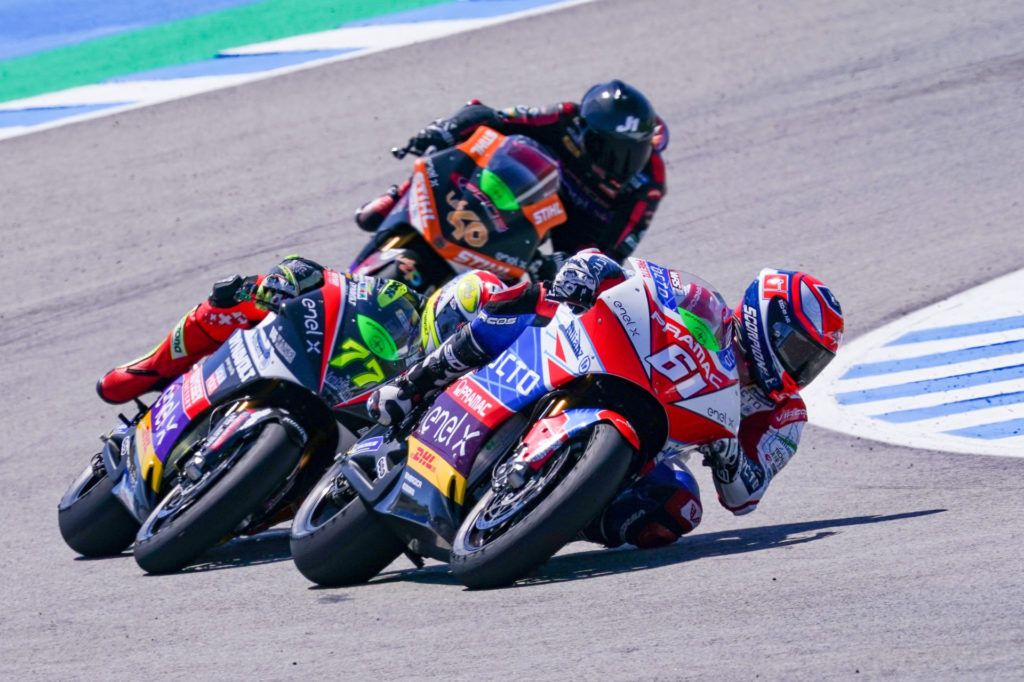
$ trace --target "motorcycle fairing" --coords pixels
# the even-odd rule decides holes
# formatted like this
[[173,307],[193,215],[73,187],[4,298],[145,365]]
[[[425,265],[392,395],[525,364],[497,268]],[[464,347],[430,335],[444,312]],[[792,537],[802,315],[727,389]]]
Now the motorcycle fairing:
[[[601,294],[596,305],[579,319],[591,338],[603,333],[605,345],[613,339],[624,352],[603,354],[606,371],[647,387],[660,401],[667,412],[670,439],[693,444],[734,436],[738,427],[739,388],[734,356],[728,348],[724,351],[712,351],[702,346],[688,328],[675,307],[675,298],[670,281],[670,272],[639,259],[629,259],[639,277],[630,278]],[[640,319],[637,311],[646,311],[645,319]]]
[[599,422],[611,423],[635,449],[639,450],[641,446],[640,439],[636,431],[626,418],[612,410],[604,408],[571,408],[537,421],[523,439],[522,459],[534,469],[539,470],[551,455],[563,444],[576,434]]
[[[487,270],[512,281],[526,275],[526,268],[537,247],[549,231],[566,220],[565,210],[557,194],[522,208],[517,220],[524,225],[521,229],[510,229],[505,220],[510,214],[501,214],[495,209],[493,215],[484,220],[469,209],[461,199],[465,183],[478,167],[486,167],[488,159],[507,137],[490,128],[480,127],[470,138],[456,147],[417,159],[414,163],[409,190],[398,202],[379,231],[385,233],[406,220],[458,273],[477,268]],[[469,224],[485,227],[487,231],[479,243],[470,244],[465,235]]]
[[[301,382],[270,345],[270,337],[280,338],[280,332],[269,334],[267,330],[275,321],[269,318],[261,326],[251,330],[236,330],[218,350],[169,385],[139,423],[137,430],[140,469],[145,479],[147,470],[154,469],[152,483],[158,486],[161,470],[156,465],[164,462],[191,420],[220,398],[257,379],[278,377],[297,383]],[[278,344],[281,348],[285,342],[282,338]]]
[[[556,194],[533,204],[522,207],[523,213],[537,231],[539,240],[543,240],[550,230],[566,221],[565,209]],[[486,168],[491,158],[507,138],[506,136],[486,126],[480,126],[466,141],[456,146],[482,168]]]
[[[165,462],[191,421],[210,406],[247,384],[260,379],[278,378],[303,385],[315,391],[321,389],[329,358],[323,349],[330,348],[337,331],[342,293],[345,289],[340,274],[326,270],[327,284],[319,290],[289,302],[282,307],[281,315],[270,313],[255,329],[235,331],[217,350],[167,386],[136,427],[135,452],[137,474],[155,491],[159,490]],[[311,368],[307,353],[297,352],[296,348],[304,348],[320,366]],[[294,330],[302,330],[298,339]]]
[[424,482],[428,483],[443,495],[458,504],[464,501],[467,480],[467,476],[452,465],[436,451],[414,437],[410,437],[408,441],[408,469],[417,474]]
[[580,322],[577,316],[571,312],[567,306],[558,306],[553,322],[543,329],[543,346],[545,381],[548,386],[558,386],[575,377],[590,373],[603,373],[605,369],[586,330]]

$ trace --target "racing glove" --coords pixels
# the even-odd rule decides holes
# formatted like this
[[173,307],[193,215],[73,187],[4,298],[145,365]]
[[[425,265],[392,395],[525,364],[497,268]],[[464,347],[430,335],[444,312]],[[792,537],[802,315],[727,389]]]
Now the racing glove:
[[444,120],[437,120],[426,126],[410,139],[403,151],[418,156],[422,156],[438,149],[448,148],[455,144],[455,139]]
[[624,276],[621,267],[610,258],[595,249],[587,249],[567,259],[557,272],[548,291],[547,298],[551,300],[566,303],[578,312],[589,309],[595,302],[600,289],[623,280]]
[[704,455],[702,464],[710,468],[716,480],[723,484],[731,483],[736,478],[740,457],[740,445],[737,438],[724,438],[698,447],[697,450]]
[[411,410],[418,392],[406,373],[399,376],[391,383],[381,387],[373,393],[367,403],[367,409],[372,419],[383,425],[389,425],[401,423]]

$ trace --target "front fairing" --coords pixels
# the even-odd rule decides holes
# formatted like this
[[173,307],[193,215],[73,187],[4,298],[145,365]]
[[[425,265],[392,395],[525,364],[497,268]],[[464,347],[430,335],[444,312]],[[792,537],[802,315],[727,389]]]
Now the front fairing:
[[608,373],[627,378],[644,387],[665,407],[669,422],[669,438],[678,443],[698,444],[735,435],[739,425],[739,386],[735,354],[731,342],[731,328],[718,329],[715,341],[705,340],[709,327],[691,319],[685,320],[677,308],[677,291],[684,282],[682,274],[639,259],[629,259],[636,275],[600,295],[598,304],[580,319],[591,337],[604,336],[609,347],[617,345],[621,350],[616,353],[602,353]]
[[505,279],[517,279],[526,274],[526,268],[549,230],[565,221],[564,209],[556,197],[542,204],[513,211],[500,211],[488,202],[474,201],[465,182],[481,167],[486,166],[488,155],[505,137],[491,129],[481,128],[463,144],[416,160],[409,190],[397,204],[382,228],[405,221],[424,237],[425,241],[458,271],[481,269],[490,271]]
[[367,293],[378,280],[361,278],[351,281],[333,271],[325,271],[325,286],[282,305],[277,314],[271,313],[254,329],[236,330],[222,346],[168,386],[136,424],[131,442],[131,460],[123,498],[133,497],[151,504],[162,489],[166,467],[187,449],[198,420],[206,418],[211,407],[251,394],[271,382],[286,382],[318,395],[332,410],[352,412],[366,419],[364,401],[374,388],[399,373],[414,356],[403,346],[401,359],[391,363],[375,357],[367,348],[355,319],[372,303]]
[[166,469],[176,461],[205,430],[198,428],[208,422],[209,408],[248,393],[255,384],[269,380],[284,380],[315,391],[316,381],[314,370],[307,357],[298,351],[299,345],[292,326],[287,319],[271,314],[256,329],[237,330],[219,349],[167,386],[135,426],[126,476],[119,485],[118,494],[135,514],[145,518],[164,490],[164,483],[169,473]]

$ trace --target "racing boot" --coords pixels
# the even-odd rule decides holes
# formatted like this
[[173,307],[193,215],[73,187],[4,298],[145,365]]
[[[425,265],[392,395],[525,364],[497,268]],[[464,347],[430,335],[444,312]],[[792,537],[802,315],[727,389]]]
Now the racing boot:
[[366,203],[355,212],[355,222],[362,230],[373,233],[377,230],[402,196],[406,193],[410,186],[408,179],[401,186],[393,185],[388,189],[386,193]]
[[473,337],[468,324],[461,327],[425,358],[407,370],[392,382],[376,390],[367,403],[367,408],[372,418],[382,425],[400,424],[410,412],[426,398],[471,371],[489,362],[492,358],[481,349]]
[[[243,281],[239,277],[217,283],[210,298],[195,307],[181,319],[166,338],[153,350],[143,357],[108,371],[97,383],[97,392],[103,401],[113,404],[128,402],[149,391],[161,389],[199,360],[218,348],[237,328],[248,328],[266,316],[266,311],[259,309],[250,301],[235,303],[232,290],[226,297],[223,285],[227,284],[237,290]],[[218,303],[229,303],[218,307]]]

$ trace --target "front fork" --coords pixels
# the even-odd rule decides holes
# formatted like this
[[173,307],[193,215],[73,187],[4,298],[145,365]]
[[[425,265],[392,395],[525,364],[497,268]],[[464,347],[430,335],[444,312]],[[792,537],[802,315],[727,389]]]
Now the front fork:
[[496,490],[519,489],[542,468],[552,455],[577,434],[601,422],[611,423],[636,450],[640,450],[640,440],[636,431],[627,419],[617,412],[606,408],[578,407],[563,409],[564,402],[560,401],[552,405],[545,415],[536,421],[517,447],[510,458],[497,467],[492,478],[492,487]]

